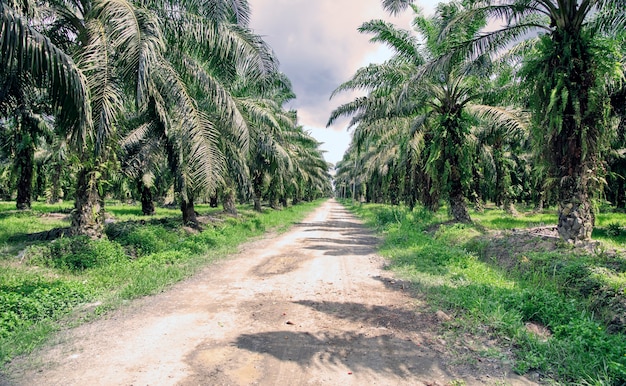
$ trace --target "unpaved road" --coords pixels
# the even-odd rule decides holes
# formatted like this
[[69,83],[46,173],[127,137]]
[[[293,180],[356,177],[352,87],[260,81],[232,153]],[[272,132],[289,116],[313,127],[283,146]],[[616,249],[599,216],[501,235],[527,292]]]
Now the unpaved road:
[[209,267],[200,274],[159,295],[141,299],[99,320],[62,333],[53,345],[10,364],[7,384],[24,385],[380,385],[443,385],[462,379],[467,385],[500,384],[525,385],[533,382],[510,374],[510,370],[497,361],[471,360],[450,350],[438,335],[438,319],[408,292],[406,285],[383,270],[384,260],[375,254],[376,239],[335,201],[330,200],[288,233],[245,244],[238,256]]

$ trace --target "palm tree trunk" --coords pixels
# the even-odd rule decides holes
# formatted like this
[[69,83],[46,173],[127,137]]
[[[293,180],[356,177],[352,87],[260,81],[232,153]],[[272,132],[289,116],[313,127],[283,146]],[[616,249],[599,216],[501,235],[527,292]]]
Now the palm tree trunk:
[[617,190],[615,194],[615,204],[616,208],[621,209],[622,209],[626,208],[626,193],[625,184],[623,180],[619,179],[617,183]]
[[54,165],[52,179],[52,184],[48,201],[48,203],[53,204],[59,202],[61,194],[61,186],[60,182],[62,169],[62,164],[59,162]]
[[399,181],[398,174],[395,170],[392,174],[390,183],[389,190],[390,201],[392,205],[399,205],[399,195],[400,197]]
[[570,66],[565,88],[569,95],[576,96],[575,100],[567,96],[565,101],[566,105],[562,113],[562,123],[555,131],[550,150],[554,157],[554,164],[557,168],[556,173],[559,182],[558,191],[559,218],[557,229],[561,238],[572,243],[589,240],[591,237],[595,221],[589,194],[592,189],[592,176],[596,175],[601,149],[598,144],[602,142],[602,108],[593,107],[595,78],[592,61],[588,60],[590,56],[590,45],[584,45],[582,36],[560,34],[553,37],[556,48],[553,62],[557,67],[563,64]]
[[415,191],[419,192],[419,196],[417,198],[428,210],[434,213],[438,211],[440,207],[440,190],[434,187],[432,178],[424,171],[423,167],[416,170],[416,174],[414,180],[414,184],[416,184]]
[[467,223],[471,223],[472,221],[468,211],[465,196],[463,190],[459,172],[455,167],[452,167],[451,178],[451,187],[449,197],[450,212],[456,222]]
[[560,185],[559,198],[558,223],[557,229],[560,237],[566,241],[574,243],[589,240],[591,237],[595,221],[595,218],[589,197],[581,183],[570,181],[574,179],[567,179]]
[[139,183],[139,188],[141,196],[141,201],[142,211],[143,215],[151,216],[155,213],[155,209],[152,192],[150,188],[144,184],[140,178]]
[[254,210],[258,212],[262,212],[262,208],[261,203],[262,195],[263,173],[256,171],[252,180],[253,186],[253,192]]
[[[31,205],[32,186],[32,182],[34,167],[34,154],[35,150],[32,138],[25,130],[27,128],[23,127],[18,132],[16,140],[18,146],[15,156],[15,168],[18,175],[16,206],[18,210],[23,210],[30,209]],[[28,124],[28,121],[22,123],[23,126]]]
[[24,155],[16,157],[18,164],[18,172],[19,174],[17,184],[17,191],[16,206],[18,210],[25,210],[30,209],[31,205],[32,182],[33,170],[33,157],[31,153],[30,155]]
[[421,200],[424,205],[429,211],[433,212],[433,213],[438,211],[440,207],[439,197],[437,193],[438,192],[432,193],[428,188],[424,188],[422,194]]
[[192,196],[190,196],[186,199],[181,199],[181,204],[180,206],[182,214],[183,219],[183,223],[188,226],[195,228],[198,228],[199,224],[197,218],[195,210],[194,201]]
[[463,194],[458,194],[452,195],[452,192],[449,200],[450,210],[451,214],[456,222],[465,223],[471,223],[472,221],[468,211],[466,202]]
[[497,207],[504,206],[506,211],[506,200],[507,202],[506,193],[506,180],[504,174],[505,172],[503,163],[502,144],[501,140],[497,139],[493,145],[493,157],[495,165],[495,193],[494,202]]
[[533,212],[538,213],[542,213],[544,209],[545,201],[545,197],[546,195],[545,190],[541,190],[539,193],[538,199],[535,207],[533,210]]
[[268,190],[269,200],[269,204],[272,209],[280,209],[279,200],[279,194],[280,196],[279,190],[282,190],[281,183],[283,179],[276,176],[271,180]]
[[481,187],[480,183],[482,179],[479,171],[475,166],[472,171],[473,177],[473,191],[471,195],[473,202],[475,211],[482,213],[484,212],[484,201],[482,197]]
[[[292,205],[296,205],[300,203],[301,199],[300,200],[301,191],[300,187],[300,183],[298,183],[295,188],[292,200]],[[344,193],[345,191],[345,185],[344,187]],[[344,194],[344,199],[345,197],[345,192]]]
[[447,128],[448,136],[447,141],[450,141],[444,145],[443,158],[449,161],[450,169],[449,184],[450,182],[449,198],[450,212],[456,222],[467,223],[471,223],[472,221],[468,211],[466,200],[463,187],[463,176],[462,155],[459,149],[463,148],[464,141],[462,139],[464,135],[462,128],[459,123],[460,119],[460,111],[456,110],[452,110],[451,114],[443,121],[443,126]]
[[98,182],[95,176],[95,172],[87,168],[82,168],[78,174],[76,192],[75,205],[71,217],[72,221],[70,233],[73,235],[86,235],[93,239],[101,238],[103,234],[104,224],[104,202],[100,196],[98,189]]
[[519,215],[519,213],[516,209],[512,200],[506,194],[505,199],[505,200],[503,204],[504,209],[506,213],[514,217],[520,216]]
[[212,195],[210,196],[209,201],[210,199],[209,204],[211,208],[217,208],[218,206],[218,193],[217,191]]
[[233,215],[237,215],[237,210],[235,204],[235,193],[233,189],[229,188],[225,188],[222,194],[222,203],[225,214],[226,213]]
[[262,212],[261,198],[260,195],[255,192],[253,199],[254,205],[254,210],[258,212]]

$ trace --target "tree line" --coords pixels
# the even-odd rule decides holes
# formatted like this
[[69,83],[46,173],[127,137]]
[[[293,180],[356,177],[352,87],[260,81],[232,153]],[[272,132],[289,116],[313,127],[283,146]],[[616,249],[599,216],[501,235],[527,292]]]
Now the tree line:
[[28,209],[32,199],[44,198],[51,202],[74,199],[71,233],[99,237],[103,230],[105,197],[140,199],[143,213],[154,213],[154,200],[171,195],[180,206],[184,223],[198,225],[194,204],[201,200],[221,201],[227,212],[236,213],[235,201],[254,201],[255,209],[261,210],[261,200],[268,200],[272,207],[331,194],[329,166],[324,160],[319,143],[297,123],[297,111],[285,109],[285,103],[295,97],[289,79],[279,71],[278,59],[266,42],[249,27],[251,11],[247,0],[40,0],[2,0],[0,7],[0,199],[16,199],[17,209]]
[[590,239],[594,224],[594,205],[602,198],[621,208],[625,208],[626,68],[626,0],[455,0],[439,4],[433,16],[426,17],[411,0],[385,0],[382,5],[393,14],[410,7],[414,15],[411,31],[380,20],[372,20],[361,25],[358,31],[372,35],[371,41],[385,44],[393,50],[393,56],[383,63],[360,68],[351,78],[336,89],[333,95],[344,91],[363,90],[366,94],[336,108],[329,117],[329,125],[341,117],[349,117],[353,135],[350,147],[337,167],[335,182],[338,196],[357,197],[374,202],[405,203],[412,207],[418,202],[434,212],[444,199],[455,222],[471,222],[468,205],[473,204],[479,211],[488,200],[514,213],[514,203],[522,202],[542,208],[545,203],[558,206],[558,232],[564,240],[576,242]]

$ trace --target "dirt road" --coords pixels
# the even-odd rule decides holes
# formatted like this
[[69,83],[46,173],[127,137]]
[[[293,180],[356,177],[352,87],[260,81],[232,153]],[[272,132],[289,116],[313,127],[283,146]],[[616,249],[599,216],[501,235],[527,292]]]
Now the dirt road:
[[197,276],[178,285],[166,293],[142,299],[99,320],[63,333],[56,344],[12,365],[10,384],[20,385],[424,385],[443,385],[461,379],[467,384],[532,384],[527,380],[514,376],[501,363],[457,358],[437,334],[439,319],[408,293],[407,286],[383,270],[384,261],[375,254],[376,239],[336,202],[331,199],[288,233],[245,244],[238,256],[210,267]]

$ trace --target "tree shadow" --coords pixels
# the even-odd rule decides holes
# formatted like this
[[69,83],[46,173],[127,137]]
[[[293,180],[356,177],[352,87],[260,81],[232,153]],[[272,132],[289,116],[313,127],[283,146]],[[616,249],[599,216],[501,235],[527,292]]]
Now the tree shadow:
[[[368,325],[372,327],[382,327],[393,330],[407,332],[419,332],[426,321],[429,324],[437,323],[436,319],[430,320],[425,320],[425,316],[416,313],[416,311],[398,307],[381,306],[350,302],[337,302],[300,300],[293,303],[302,305],[335,317],[364,325]],[[392,287],[389,289],[398,290]],[[388,282],[380,278],[381,281]]]
[[321,238],[307,238],[306,240],[310,242],[329,244],[344,245],[359,245],[375,247],[379,241],[376,237],[368,236],[365,234],[361,235],[354,235],[358,237],[354,237],[347,239],[343,239]]
[[360,223],[355,221],[336,220],[331,220],[333,219],[319,223],[308,223],[305,232],[323,232],[342,235],[344,238],[324,237],[309,237],[305,240],[312,244],[305,247],[306,249],[325,251],[325,255],[337,256],[346,255],[364,255],[373,253],[380,242],[378,238],[372,235],[372,233]]
[[357,255],[366,255],[374,253],[378,241],[379,240],[365,233],[360,236],[353,236],[349,239],[315,238],[307,238],[306,241],[311,244],[304,247],[305,249],[321,251],[324,251],[324,255],[334,256]]
[[327,231],[337,232],[343,229],[350,229],[361,228],[365,229],[361,223],[342,220],[333,221],[333,219],[328,221],[321,222],[315,223],[298,223],[294,225],[298,227],[303,227],[310,228],[305,230],[306,232]]
[[311,366],[320,368],[337,367],[344,367],[350,371],[359,372],[369,371],[381,375],[394,376],[405,380],[410,379],[431,377],[434,373],[450,375],[444,370],[439,367],[440,359],[434,351],[426,349],[410,340],[396,338],[392,335],[369,336],[363,333],[351,332],[324,332],[316,334],[305,332],[279,331],[274,331],[254,334],[243,334],[238,337],[235,343],[238,348],[253,352],[270,355],[281,361],[288,362],[294,362],[303,367]]
[[[343,367],[352,371],[371,372],[381,376],[393,376],[405,380],[431,379],[434,375],[453,378],[450,368],[442,368],[443,358],[431,343],[424,345],[422,333],[438,324],[437,318],[429,313],[421,314],[411,309],[400,306],[381,306],[350,302],[300,300],[292,303],[304,306],[337,319],[349,321],[351,325],[360,326],[360,331],[341,331],[335,330],[316,333],[289,331],[277,331],[240,335],[234,344],[240,349],[270,355],[281,361],[294,362],[303,367]],[[394,290],[400,290],[405,283],[376,277]]]

